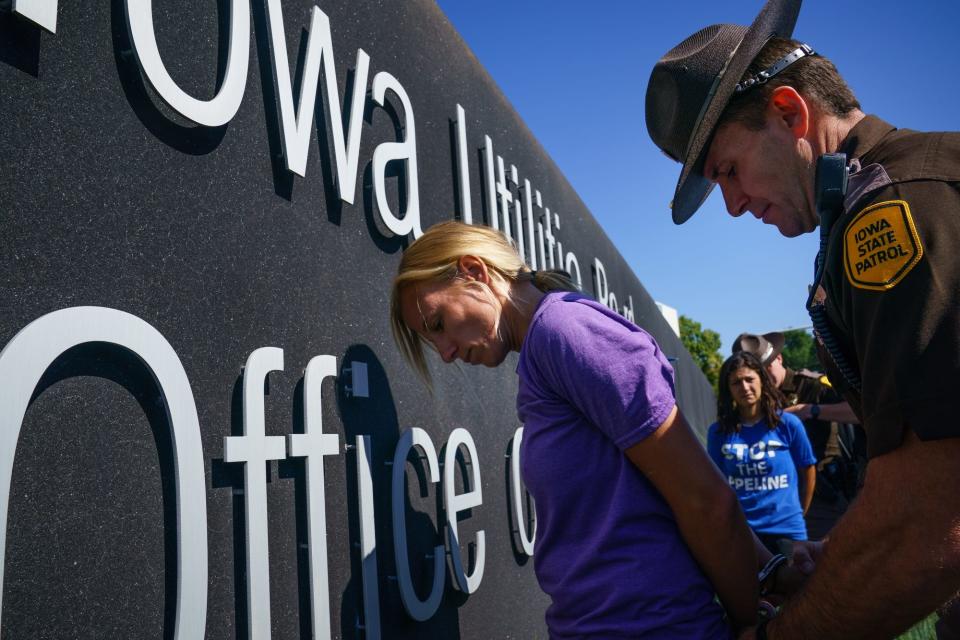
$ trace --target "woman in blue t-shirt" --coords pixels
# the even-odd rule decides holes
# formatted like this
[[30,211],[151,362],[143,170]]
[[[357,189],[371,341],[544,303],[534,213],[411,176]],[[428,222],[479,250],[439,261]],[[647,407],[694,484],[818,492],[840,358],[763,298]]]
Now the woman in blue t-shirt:
[[[536,504],[537,524],[533,560],[538,583],[553,601],[545,617],[551,638],[625,638],[725,640],[754,618],[757,604],[757,557],[770,557],[757,549],[734,495],[710,461],[676,406],[672,366],[651,336],[618,314],[579,293],[566,272],[531,271],[502,234],[486,227],[446,221],[431,228],[404,252],[392,290],[391,325],[401,352],[428,379],[426,346],[432,347],[444,361],[498,367],[515,351],[518,380],[517,412],[523,424],[520,467],[523,479]],[[714,593],[727,608],[726,620]]]
[[767,548],[776,554],[780,539],[807,540],[807,533],[803,516],[810,505],[814,493],[816,460],[802,422],[792,414],[781,411],[783,399],[759,360],[752,353],[740,352],[724,361],[719,376],[718,421],[710,426],[708,434],[708,452],[738,496],[750,526]]

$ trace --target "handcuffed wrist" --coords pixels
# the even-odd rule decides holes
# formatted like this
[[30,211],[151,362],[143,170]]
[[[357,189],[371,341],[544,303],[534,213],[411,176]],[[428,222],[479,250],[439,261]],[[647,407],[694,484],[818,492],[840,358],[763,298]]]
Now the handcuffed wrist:
[[779,567],[787,562],[786,556],[782,554],[776,554],[771,557],[760,571],[758,575],[758,580],[760,588],[760,595],[765,595],[771,592],[776,584],[776,573]]

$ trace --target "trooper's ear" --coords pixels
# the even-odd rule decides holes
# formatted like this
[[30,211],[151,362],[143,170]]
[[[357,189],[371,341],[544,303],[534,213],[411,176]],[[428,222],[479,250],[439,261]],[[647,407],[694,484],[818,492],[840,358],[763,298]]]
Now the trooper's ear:
[[808,103],[793,87],[785,85],[775,88],[771,93],[767,106],[768,120],[775,122],[788,129],[796,139],[805,137],[810,127],[811,112]]
[[458,271],[460,276],[467,280],[472,280],[489,284],[490,280],[490,275],[486,263],[478,257],[471,255],[464,255],[458,261]]

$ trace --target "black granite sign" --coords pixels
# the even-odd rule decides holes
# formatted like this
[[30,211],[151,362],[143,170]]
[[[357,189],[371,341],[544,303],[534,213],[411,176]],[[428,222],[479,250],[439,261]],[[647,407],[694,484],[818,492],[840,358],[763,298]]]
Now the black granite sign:
[[[651,332],[676,363],[679,402],[693,425],[706,426],[714,411],[710,388],[624,260],[432,0],[319,2],[254,0],[103,1],[17,0],[0,4],[0,232],[3,297],[0,321],[0,490],[2,638],[255,638],[331,637],[543,638],[546,598],[537,588],[528,546],[534,530],[528,503],[513,474],[516,378],[511,361],[497,370],[447,365],[431,394],[402,361],[390,337],[387,309],[390,281],[402,250],[423,228],[452,217],[507,230],[532,265],[562,265],[579,278],[585,290]],[[645,239],[638,205],[637,243]]]

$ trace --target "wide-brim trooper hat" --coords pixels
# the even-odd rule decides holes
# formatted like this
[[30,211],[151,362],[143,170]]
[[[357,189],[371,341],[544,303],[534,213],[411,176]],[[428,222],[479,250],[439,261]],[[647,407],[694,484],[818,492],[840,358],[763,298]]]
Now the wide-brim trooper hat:
[[748,352],[757,357],[765,367],[769,364],[783,351],[785,343],[785,335],[780,332],[771,332],[761,335],[742,333],[736,338],[731,349],[731,353]]
[[801,0],[769,0],[749,27],[727,24],[712,25],[697,32],[672,49],[657,62],[651,74],[646,95],[646,125],[652,140],[669,157],[683,164],[671,206],[673,221],[680,225],[694,214],[712,190],[713,182],[703,175],[704,161],[718,120],[735,92],[736,86],[753,60],[771,37],[791,37],[801,5]]

